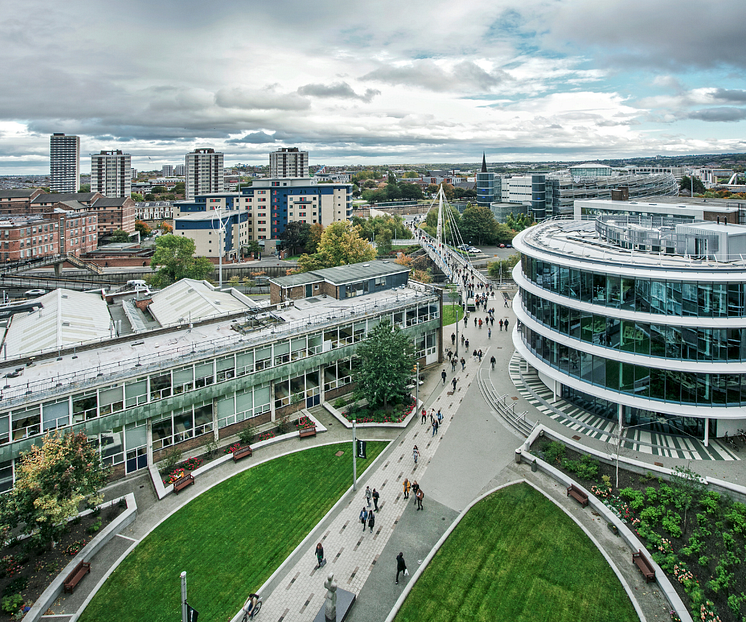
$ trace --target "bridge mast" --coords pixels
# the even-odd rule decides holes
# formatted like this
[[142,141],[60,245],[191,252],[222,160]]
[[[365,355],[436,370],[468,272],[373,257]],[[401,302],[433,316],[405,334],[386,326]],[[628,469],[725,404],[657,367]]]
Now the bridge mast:
[[437,227],[437,241],[440,247],[442,244],[442,231],[443,209],[443,188],[441,183],[439,190],[438,196],[439,200],[438,216]]

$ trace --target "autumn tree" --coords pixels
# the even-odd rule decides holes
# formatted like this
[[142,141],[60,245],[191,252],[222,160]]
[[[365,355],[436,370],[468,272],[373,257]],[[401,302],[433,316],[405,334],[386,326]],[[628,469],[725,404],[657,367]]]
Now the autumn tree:
[[322,224],[316,223],[311,225],[308,238],[306,244],[306,253],[311,254],[316,253],[318,248],[319,243],[324,229]]
[[55,432],[44,437],[41,444],[32,446],[28,452],[22,454],[15,471],[15,485],[8,495],[2,498],[2,522],[5,533],[19,526],[30,533],[39,546],[52,544],[66,526],[67,519],[76,515],[84,501],[90,507],[100,504],[102,497],[99,492],[107,480],[109,469],[103,465],[95,445],[89,443],[85,433],[71,433],[63,434]]
[[409,337],[397,326],[393,328],[388,320],[384,320],[370,332],[367,339],[357,347],[356,355],[361,361],[353,373],[353,379],[357,384],[357,391],[363,395],[372,407],[381,406],[388,410],[391,405],[405,401],[409,395],[406,387],[413,372],[415,361],[414,345]]
[[323,232],[315,254],[302,254],[298,260],[299,271],[303,272],[342,265],[346,265],[374,260],[376,256],[376,250],[367,241],[360,237],[360,229],[347,221],[341,221],[330,224]]
[[141,236],[146,237],[150,235],[151,231],[150,227],[144,221],[140,220],[135,220],[135,229],[139,232]]
[[198,280],[204,279],[213,272],[214,266],[207,258],[201,257],[197,258],[193,257],[195,250],[195,244],[192,239],[173,235],[166,235],[158,238],[156,242],[156,249],[151,261],[151,268],[157,271],[150,281],[156,287],[164,287],[183,278],[190,278]]

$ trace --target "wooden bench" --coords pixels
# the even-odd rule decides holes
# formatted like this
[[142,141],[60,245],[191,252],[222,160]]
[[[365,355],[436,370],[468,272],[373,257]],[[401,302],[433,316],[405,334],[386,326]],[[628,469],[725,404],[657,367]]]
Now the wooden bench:
[[577,500],[583,508],[588,505],[588,495],[578,488],[573,484],[567,488],[567,496],[570,496]]
[[188,486],[194,484],[195,482],[193,475],[190,473],[174,482],[174,491],[176,494]]
[[302,429],[299,432],[299,438],[311,437],[315,437],[316,435],[316,428],[314,425],[313,427]]
[[91,564],[83,561],[80,561],[73,571],[66,577],[64,584],[64,593],[72,593],[77,585],[86,574],[90,573]]
[[633,553],[632,558],[633,563],[636,565],[646,579],[646,582],[655,581],[655,571],[651,564],[640,549],[637,553]]
[[236,462],[241,459],[248,456],[252,456],[253,452],[250,446],[242,446],[237,449],[233,453],[233,461]]

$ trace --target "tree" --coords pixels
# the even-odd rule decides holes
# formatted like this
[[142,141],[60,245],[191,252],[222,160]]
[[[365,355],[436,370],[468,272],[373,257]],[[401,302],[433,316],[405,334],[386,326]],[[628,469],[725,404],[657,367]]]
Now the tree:
[[124,243],[128,242],[130,238],[128,233],[120,229],[118,229],[113,231],[110,235],[110,241],[113,243]]
[[312,270],[356,263],[374,260],[377,251],[365,240],[360,237],[360,228],[353,226],[348,220],[331,223],[323,232],[317,250],[313,255],[303,254],[298,261],[299,271],[304,272]]
[[419,178],[421,176],[415,171],[408,171],[404,173],[402,177],[404,178],[413,179]]
[[166,222],[167,221],[162,221],[158,227],[164,234],[168,234],[173,232],[173,226]]
[[306,245],[306,253],[311,254],[316,253],[323,233],[324,228],[320,223],[316,223],[311,225],[308,239]]
[[391,242],[393,235],[391,230],[387,228],[383,228],[376,234],[375,238],[376,246],[377,244],[378,253],[383,254],[388,254],[391,252],[392,246]]
[[[693,181],[694,191],[695,194],[705,194],[706,189],[701,179],[695,177]],[[691,180],[689,176],[683,176],[679,183],[680,190],[690,192],[691,190]]]
[[91,188],[90,184],[81,184],[79,188],[79,192],[82,193],[88,193],[92,190],[89,189]]
[[151,282],[156,287],[164,287],[183,278],[190,278],[200,280],[204,279],[213,272],[215,266],[205,257],[196,258],[193,256],[195,251],[195,244],[192,239],[185,237],[180,237],[170,234],[159,237],[156,242],[156,249],[151,261],[151,268],[157,270]]
[[166,192],[166,188],[165,187],[160,185],[156,185],[151,188],[151,193],[154,194],[162,194]]
[[401,193],[401,197],[405,199],[414,199],[418,200],[424,198],[421,187],[415,183],[404,182],[400,182],[399,186]]
[[22,454],[15,472],[15,486],[3,500],[2,515],[3,530],[7,533],[12,529],[22,524],[24,531],[32,533],[38,546],[51,544],[65,528],[67,519],[78,514],[80,503],[86,500],[88,507],[93,507],[102,501],[99,491],[106,482],[110,470],[103,465],[95,445],[89,443],[85,433],[60,434],[56,432],[44,436],[41,445],[35,445],[27,452]]
[[143,196],[142,194],[133,192],[131,195],[132,200],[136,202],[143,202],[144,200]]
[[511,278],[512,270],[520,260],[520,254],[516,253],[507,258],[488,263],[488,273],[491,278],[496,279],[507,279]]
[[290,255],[295,255],[297,251],[303,252],[307,252],[306,248],[310,234],[311,225],[307,223],[297,222],[289,222],[279,237],[284,242],[283,247],[288,250]]
[[460,229],[464,240],[470,243],[476,244],[489,243],[494,240],[497,232],[497,223],[490,209],[484,206],[470,206],[465,209],[461,218]]
[[257,258],[261,252],[261,247],[257,240],[252,240],[246,245],[242,248],[242,252],[245,257],[252,254]]
[[146,237],[151,234],[151,230],[149,226],[145,222],[140,220],[135,220],[135,229],[139,232],[141,236]]
[[376,407],[381,405],[388,411],[391,404],[400,403],[408,399],[408,391],[406,387],[412,375],[415,363],[414,346],[410,338],[397,326],[393,328],[388,320],[384,320],[370,332],[368,338],[357,347],[356,355],[361,362],[353,372],[353,378],[357,385],[357,391],[363,395],[371,406]]

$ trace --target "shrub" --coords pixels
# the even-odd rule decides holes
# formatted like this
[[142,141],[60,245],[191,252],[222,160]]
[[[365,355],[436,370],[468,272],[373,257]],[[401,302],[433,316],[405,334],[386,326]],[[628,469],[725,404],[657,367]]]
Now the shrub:
[[725,514],[725,518],[731,525],[733,530],[737,533],[742,534],[746,534],[746,504],[738,502],[734,502],[730,508]]
[[651,506],[645,507],[640,513],[640,518],[652,524],[657,524],[665,513],[662,506]]
[[66,547],[63,552],[68,555],[73,556],[77,555],[83,547],[85,545],[85,541],[75,541]]
[[602,481],[605,487],[607,488],[611,488],[611,477],[607,475],[603,475],[602,477]]
[[202,464],[203,460],[197,457],[192,457],[184,461],[183,468],[188,471],[192,471],[198,468]]
[[255,437],[255,430],[253,426],[249,425],[249,426],[240,432],[239,431],[238,437],[241,445],[245,446],[250,445],[253,441]]
[[700,499],[700,503],[707,514],[714,514],[719,513],[720,507],[720,494],[714,491],[709,491]]
[[599,462],[587,454],[582,456],[579,461],[564,460],[562,463],[565,468],[570,471],[577,474],[581,479],[593,479],[597,476],[599,467]]
[[662,504],[667,505],[673,503],[674,494],[674,490],[669,486],[663,483],[660,487],[658,491],[659,500]]
[[731,594],[728,598],[728,605],[735,615],[739,615],[741,604],[746,598],[746,594],[743,593],[739,595]]
[[339,409],[345,406],[345,401],[342,397],[338,397],[333,404],[334,408]]
[[119,508],[123,510],[127,508],[127,502],[125,498],[123,497],[119,499],[118,504],[117,504]]
[[638,511],[644,506],[645,500],[644,492],[638,491],[628,487],[619,491],[619,496],[629,501],[629,505],[631,509]]
[[284,434],[289,431],[289,416],[285,415],[276,421],[276,428],[277,434]]
[[20,593],[16,593],[11,595],[3,597],[1,607],[3,612],[11,615],[17,612],[23,606],[24,600]]
[[708,556],[700,556],[698,559],[698,564],[703,567],[707,567],[709,562],[709,560]]
[[166,453],[164,458],[160,464],[160,469],[161,473],[166,473],[170,471],[180,462],[182,457],[182,453],[180,449],[174,447]]
[[707,587],[716,593],[728,588],[732,582],[734,577],[733,573],[728,572],[726,568],[721,564],[715,569],[715,577],[707,583]]
[[101,528],[102,524],[102,521],[100,517],[98,520],[93,523],[87,528],[87,532],[90,534],[94,534],[98,532]]
[[564,444],[560,443],[561,442],[552,441],[549,445],[544,451],[544,455],[547,462],[551,463],[560,462],[563,460],[565,453],[566,448]]
[[678,538],[682,536],[682,531],[679,525],[681,521],[681,516],[677,513],[669,511],[662,520],[661,524],[663,529],[669,533],[673,537]]
[[649,504],[653,504],[657,503],[658,499],[658,495],[656,489],[652,487],[647,487],[645,491],[646,498]]
[[208,459],[213,459],[218,451],[218,444],[213,437],[205,446],[205,453]]

